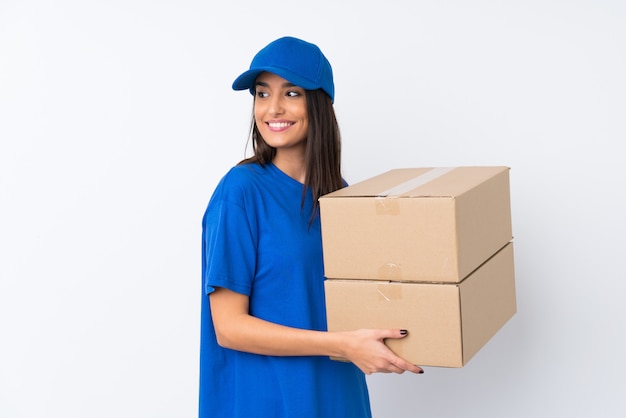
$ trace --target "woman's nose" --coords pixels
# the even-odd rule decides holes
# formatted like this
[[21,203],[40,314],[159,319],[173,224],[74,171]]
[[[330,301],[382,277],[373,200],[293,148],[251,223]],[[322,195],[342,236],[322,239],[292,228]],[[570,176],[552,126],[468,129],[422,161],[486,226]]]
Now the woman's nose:
[[270,114],[274,116],[282,114],[284,111],[283,103],[282,102],[282,98],[278,96],[273,96],[271,99],[269,109]]

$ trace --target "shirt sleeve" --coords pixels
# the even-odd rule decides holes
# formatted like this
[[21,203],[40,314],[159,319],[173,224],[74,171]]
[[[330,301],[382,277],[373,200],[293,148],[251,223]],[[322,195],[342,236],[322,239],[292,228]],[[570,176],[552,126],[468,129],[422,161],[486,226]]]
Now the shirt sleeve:
[[242,200],[238,202],[230,197],[225,199],[222,192],[218,190],[208,206],[203,219],[202,263],[203,267],[202,275],[205,294],[212,293],[216,287],[224,287],[236,292],[250,296],[256,268],[256,239],[249,216],[246,211]]

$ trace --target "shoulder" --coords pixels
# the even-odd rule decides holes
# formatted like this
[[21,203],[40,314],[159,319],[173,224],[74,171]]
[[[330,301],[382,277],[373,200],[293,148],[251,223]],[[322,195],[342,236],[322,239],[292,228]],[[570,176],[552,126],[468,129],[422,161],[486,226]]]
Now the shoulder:
[[258,188],[258,186],[263,180],[267,172],[267,168],[255,163],[251,164],[243,164],[232,167],[222,178],[218,184],[214,192],[213,199],[231,201],[235,203],[241,202],[245,197]]
[[244,183],[243,184],[255,181],[259,176],[263,176],[267,170],[267,168],[256,163],[249,163],[233,166],[224,176],[221,182],[226,182],[236,184]]
[[235,189],[247,189],[254,186],[266,176],[268,168],[255,163],[251,163],[249,164],[243,164],[232,167],[223,177],[219,183],[218,188]]

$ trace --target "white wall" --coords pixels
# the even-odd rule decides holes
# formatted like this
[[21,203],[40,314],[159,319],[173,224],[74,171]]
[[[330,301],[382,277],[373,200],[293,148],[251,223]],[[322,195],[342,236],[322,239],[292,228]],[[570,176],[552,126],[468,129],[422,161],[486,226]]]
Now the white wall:
[[187,0],[33,1],[0,0],[0,417],[191,417],[196,415],[200,285],[200,220],[207,201],[220,176],[243,156],[251,106],[250,94],[231,91],[230,85],[260,47],[282,35],[298,36],[319,44],[333,64],[337,88],[336,107],[344,138],[344,175],[352,183],[398,166],[510,165],[519,313],[462,369],[427,368],[424,375],[376,375],[369,377],[374,417],[620,417],[626,414],[624,235],[624,155],[621,151],[626,135],[626,2],[605,0],[448,1],[274,2],[243,1],[215,2]]

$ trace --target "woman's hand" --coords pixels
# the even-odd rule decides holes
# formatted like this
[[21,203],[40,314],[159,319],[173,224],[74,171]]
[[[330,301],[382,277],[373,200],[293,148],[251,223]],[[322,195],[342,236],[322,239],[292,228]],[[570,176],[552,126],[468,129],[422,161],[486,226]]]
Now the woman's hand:
[[407,334],[407,330],[393,329],[363,329],[344,333],[345,341],[343,357],[352,362],[366,374],[370,374],[379,372],[386,373],[396,373],[400,374],[409,371],[415,373],[424,373],[423,369],[407,361],[396,355],[385,345],[384,340],[391,338],[404,338]]

